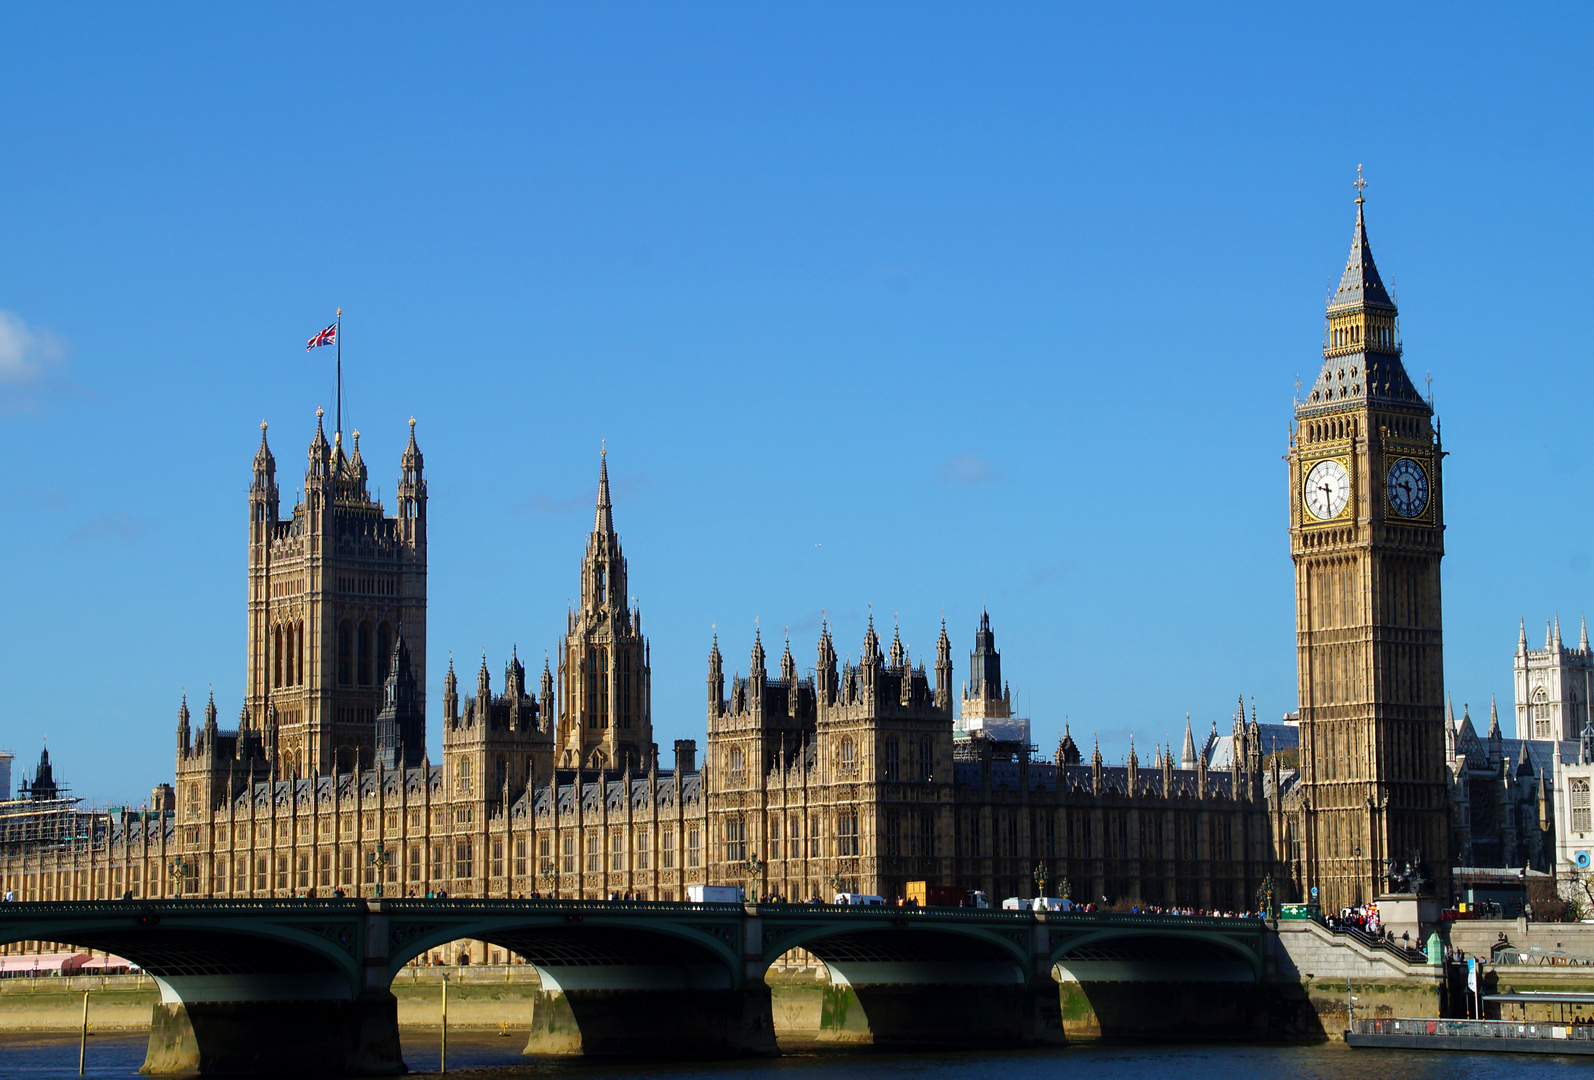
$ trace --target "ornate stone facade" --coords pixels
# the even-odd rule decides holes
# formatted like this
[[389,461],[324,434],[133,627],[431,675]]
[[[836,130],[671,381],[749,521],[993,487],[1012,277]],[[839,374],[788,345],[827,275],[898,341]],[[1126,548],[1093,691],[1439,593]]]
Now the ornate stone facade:
[[[801,674],[787,642],[773,678],[756,633],[746,675],[725,680],[717,639],[710,653],[706,756],[699,767],[695,741],[677,742],[672,767],[662,768],[652,734],[649,655],[615,528],[604,456],[594,525],[581,566],[581,605],[569,614],[556,677],[546,663],[536,692],[513,654],[496,689],[484,655],[472,693],[461,694],[452,661],[444,681],[442,762],[433,765],[425,749],[420,647],[424,639],[425,489],[412,427],[395,519],[367,497],[359,454],[346,461],[317,428],[303,502],[288,522],[276,521],[274,463],[263,439],[251,492],[251,693],[234,730],[221,730],[213,700],[195,733],[186,700],[178,711],[176,788],[158,787],[155,808],[112,815],[90,841],[0,862],[7,884],[28,899],[133,895],[275,896],[334,893],[607,896],[683,899],[689,884],[742,884],[755,893],[810,898],[850,890],[896,896],[915,878],[981,890],[994,897],[1034,894],[1042,866],[1054,891],[1066,879],[1077,897],[1123,897],[1222,908],[1248,907],[1270,864],[1268,835],[1278,814],[1277,778],[1266,780],[1255,723],[1235,722],[1233,769],[1175,768],[1171,744],[1145,769],[1132,751],[1125,765],[1083,764],[1070,738],[1048,762],[1009,729],[1010,701],[988,616],[982,616],[961,701],[954,703],[951,641],[942,625],[931,671],[914,663],[898,631],[884,649],[870,621],[858,662],[841,663],[827,625],[808,673]],[[971,726],[958,729],[956,703]]]

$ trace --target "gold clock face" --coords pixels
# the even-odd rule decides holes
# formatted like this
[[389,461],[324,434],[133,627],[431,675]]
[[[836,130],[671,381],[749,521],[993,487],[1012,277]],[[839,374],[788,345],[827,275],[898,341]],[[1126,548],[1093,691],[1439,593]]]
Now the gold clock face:
[[1306,478],[1303,499],[1308,512],[1318,520],[1330,520],[1339,516],[1345,508],[1350,495],[1350,477],[1343,464],[1337,460],[1330,459],[1319,462],[1311,469]]

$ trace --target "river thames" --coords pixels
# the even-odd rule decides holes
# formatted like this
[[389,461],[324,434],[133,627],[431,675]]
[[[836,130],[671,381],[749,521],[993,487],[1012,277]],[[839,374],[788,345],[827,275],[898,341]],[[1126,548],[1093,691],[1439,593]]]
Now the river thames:
[[[1011,1080],[1016,1073],[1028,1080],[1171,1080],[1388,1080],[1463,1080],[1493,1078],[1506,1068],[1519,1078],[1550,1077],[1574,1062],[1584,1066],[1588,1060],[1546,1055],[1513,1055],[1354,1050],[1338,1044],[1310,1046],[1234,1045],[1079,1046],[1060,1050],[918,1054],[819,1052],[788,1054],[777,1059],[703,1063],[531,1061],[518,1055],[518,1040],[474,1031],[449,1033],[449,1074],[508,1080],[519,1077],[600,1080],[644,1076],[683,1080],[829,1080],[844,1074],[848,1080]],[[51,1035],[0,1035],[0,1060],[6,1075],[77,1076],[78,1037]],[[92,1078],[135,1077],[145,1054],[146,1036],[132,1033],[90,1037],[85,1075]],[[435,1075],[439,1062],[436,1033],[420,1032],[405,1038],[405,1055],[414,1075]]]

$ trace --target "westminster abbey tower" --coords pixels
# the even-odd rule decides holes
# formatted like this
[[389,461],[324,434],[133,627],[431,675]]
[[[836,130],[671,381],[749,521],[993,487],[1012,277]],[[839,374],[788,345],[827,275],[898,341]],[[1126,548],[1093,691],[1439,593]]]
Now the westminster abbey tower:
[[1437,877],[1437,895],[1449,896],[1448,780],[1446,771],[1441,626],[1440,561],[1443,555],[1442,453],[1430,403],[1417,392],[1403,366],[1397,311],[1373,262],[1359,189],[1353,242],[1340,285],[1328,303],[1323,368],[1307,396],[1298,403],[1289,454],[1291,544],[1295,575],[1302,784],[1300,794],[1303,889],[1317,887],[1325,910],[1371,901],[1383,890],[1386,860],[1419,854]]

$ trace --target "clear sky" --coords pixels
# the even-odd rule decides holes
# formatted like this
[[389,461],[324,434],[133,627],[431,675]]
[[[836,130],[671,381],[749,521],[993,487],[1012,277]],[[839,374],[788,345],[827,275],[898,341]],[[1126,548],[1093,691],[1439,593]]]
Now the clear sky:
[[244,681],[246,488],[264,417],[289,502],[319,406],[333,406],[332,353],[302,344],[344,307],[346,412],[389,506],[408,417],[415,414],[430,481],[429,722],[435,755],[448,650],[472,673],[485,644],[496,686],[512,645],[534,669],[560,633],[592,517],[600,441],[608,444],[618,525],[652,645],[655,738],[702,737],[707,653],[715,624],[730,668],[746,669],[756,619],[774,656],[786,626],[801,666],[812,667],[821,609],[856,658],[868,611],[928,660],[944,610],[962,681],[981,604],[988,605],[1016,700],[1048,753],[1067,719],[1086,752],[1096,730],[1108,758],[1229,719],[1241,694],[1268,720],[1296,707],[1285,464],[1294,389],[1320,366],[1323,307],[1352,239],[1355,166],[1365,164],[1371,246],[1401,306],[1407,366],[1418,385],[1430,373],[1446,446],[1445,676],[1458,708],[1507,701],[1519,614],[1537,640],[1556,609],[1572,638],[1590,595],[1589,371],[1591,19],[1586,6],[808,5],[10,7],[0,18],[0,507],[0,741],[31,768],[42,737],[80,795],[137,802],[171,773],[176,707],[213,687],[224,725],[236,720]]

